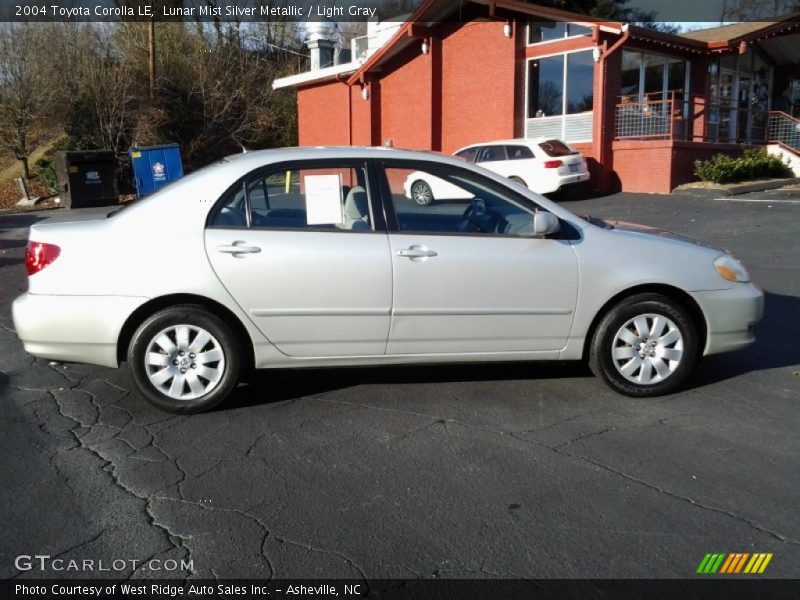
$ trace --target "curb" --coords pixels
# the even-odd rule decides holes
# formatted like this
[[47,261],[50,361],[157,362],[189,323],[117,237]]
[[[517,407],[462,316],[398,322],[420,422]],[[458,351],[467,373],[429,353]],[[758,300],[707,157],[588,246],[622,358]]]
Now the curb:
[[699,187],[695,188],[677,188],[671,191],[672,194],[686,194],[698,197],[727,197],[740,195],[749,193],[776,189],[800,183],[800,176],[795,178],[773,179],[733,186],[725,188],[703,188]]

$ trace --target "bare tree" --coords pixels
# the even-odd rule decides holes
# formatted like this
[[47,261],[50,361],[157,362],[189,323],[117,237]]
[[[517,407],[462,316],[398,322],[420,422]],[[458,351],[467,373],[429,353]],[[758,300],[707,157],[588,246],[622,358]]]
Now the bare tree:
[[42,68],[46,56],[42,33],[42,27],[25,24],[3,27],[0,31],[0,148],[11,154],[22,163],[25,178],[30,179],[29,157],[36,133],[42,129],[42,122],[51,111],[52,88],[45,79],[46,70]]

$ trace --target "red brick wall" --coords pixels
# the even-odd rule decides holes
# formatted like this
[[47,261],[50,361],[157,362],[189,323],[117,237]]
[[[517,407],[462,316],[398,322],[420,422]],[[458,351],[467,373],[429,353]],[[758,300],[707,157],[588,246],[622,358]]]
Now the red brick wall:
[[347,86],[339,82],[330,82],[297,90],[298,128],[298,142],[300,146],[331,145],[350,145],[349,118],[349,104],[348,100],[350,92]]
[[[449,153],[471,143],[514,137],[515,109],[515,39],[504,37],[503,30],[504,22],[472,22],[453,26],[443,33],[442,45],[441,112],[441,151]],[[517,35],[524,35],[524,27],[517,27]]]
[[661,140],[657,141],[638,141],[618,141],[613,143],[613,155],[614,173],[623,192],[668,193],[678,186],[698,179],[693,175],[693,164],[695,160],[705,160],[718,153],[738,155],[742,152],[737,146],[728,144],[701,144],[678,141]]
[[395,147],[413,149],[424,149],[428,150],[432,148],[432,134],[431,111],[432,102],[431,85],[431,75],[433,55],[441,50],[438,41],[432,40],[430,53],[426,55],[420,52],[421,42],[412,44],[409,48],[387,63],[384,68],[380,83],[380,137],[382,144],[391,138]]

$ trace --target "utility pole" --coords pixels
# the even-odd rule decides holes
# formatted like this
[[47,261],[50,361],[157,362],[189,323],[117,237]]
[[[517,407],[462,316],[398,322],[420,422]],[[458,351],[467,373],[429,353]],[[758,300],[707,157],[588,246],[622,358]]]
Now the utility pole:
[[151,108],[154,104],[155,100],[155,85],[156,73],[155,50],[155,21],[153,16],[149,22],[148,39],[149,65],[149,100]]

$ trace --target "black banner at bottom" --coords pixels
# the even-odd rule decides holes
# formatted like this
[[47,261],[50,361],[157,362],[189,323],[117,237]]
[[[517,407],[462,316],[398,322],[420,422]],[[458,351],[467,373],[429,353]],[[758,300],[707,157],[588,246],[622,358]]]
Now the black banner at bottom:
[[0,583],[0,600],[84,600],[94,598],[129,600],[173,600],[180,598],[203,600],[263,599],[276,600],[357,600],[362,598],[387,600],[402,599],[424,600],[563,599],[594,599],[639,598],[672,600],[694,598],[736,600],[765,599],[800,600],[800,580],[758,579],[748,577],[675,580],[558,580],[482,579],[340,580],[136,580],[70,579],[58,580],[14,579]]

